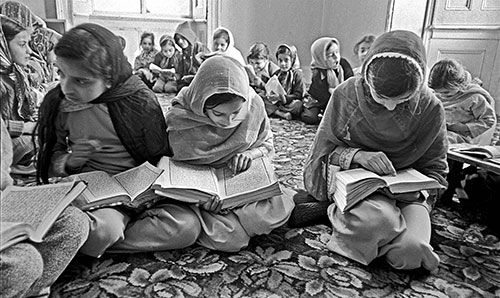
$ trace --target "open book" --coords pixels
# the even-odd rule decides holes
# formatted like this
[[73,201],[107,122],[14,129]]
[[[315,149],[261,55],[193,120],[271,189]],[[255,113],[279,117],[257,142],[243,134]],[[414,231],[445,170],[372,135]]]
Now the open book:
[[0,215],[1,220],[0,225],[0,251],[14,244],[27,239],[36,242],[42,242],[45,235],[65,208],[86,188],[84,183],[71,181],[69,182],[29,187],[8,186],[1,194],[2,198],[0,201]]
[[[286,93],[283,87],[279,81],[276,75],[273,75],[268,81],[265,86],[267,96],[271,96],[282,95],[286,96]],[[277,102],[277,100],[276,100],[272,102],[273,104]]]
[[69,176],[84,181],[88,186],[82,193],[72,204],[83,210],[88,210],[119,205],[131,208],[138,208],[145,204],[151,204],[160,198],[149,188],[162,172],[162,170],[146,162],[141,165],[112,176],[103,171],[95,171]]
[[336,172],[335,187],[335,191],[332,198],[343,213],[353,207],[354,205],[379,189],[387,186],[393,194],[400,193],[412,192],[430,189],[445,188],[435,180],[421,173],[414,169],[407,169],[398,171],[396,176],[386,175],[381,176],[362,168],[354,169]]
[[227,167],[217,169],[206,166],[202,166],[190,165],[186,163],[172,160],[167,157],[163,157],[157,166],[164,171],[151,188],[155,189],[157,194],[178,200],[191,203],[205,203],[213,197],[217,196],[223,201],[222,206],[223,209],[229,209],[249,203],[282,194],[280,186],[275,174],[269,158],[263,157],[253,160],[251,167],[247,170],[236,175]]
[[454,148],[452,148],[453,151],[469,155],[475,157],[485,159],[500,158],[500,146],[484,145],[468,145],[466,146],[462,146]]

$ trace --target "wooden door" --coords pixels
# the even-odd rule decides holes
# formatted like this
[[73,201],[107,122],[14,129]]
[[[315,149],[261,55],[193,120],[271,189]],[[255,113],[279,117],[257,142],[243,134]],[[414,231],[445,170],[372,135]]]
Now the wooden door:
[[483,82],[483,87],[489,91],[495,98],[500,98],[500,0],[429,0],[426,15],[426,25],[424,31],[424,40],[427,50],[429,69],[436,62],[444,58],[454,58],[462,62],[471,73],[473,77],[479,77]]

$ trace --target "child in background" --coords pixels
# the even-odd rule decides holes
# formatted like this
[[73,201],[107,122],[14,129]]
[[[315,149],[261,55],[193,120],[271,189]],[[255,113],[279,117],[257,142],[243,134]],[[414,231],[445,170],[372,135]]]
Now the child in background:
[[300,119],[307,124],[318,124],[332,94],[334,89],[345,80],[353,76],[353,72],[348,61],[341,57],[339,41],[332,37],[323,37],[316,40],[311,46],[311,50],[312,60],[311,64],[312,72],[311,84],[308,91],[309,96],[304,101],[304,109]]
[[126,40],[123,36],[119,35],[117,37],[119,38],[120,44],[122,48],[123,52],[125,50],[126,46]]
[[370,48],[376,37],[373,35],[365,35],[354,45],[353,50],[353,51],[355,55],[358,59],[361,65],[360,66],[353,69],[353,74],[358,76],[361,72],[361,66],[363,63],[367,53]]
[[471,82],[471,75],[457,60],[451,59],[444,59],[437,62],[431,69],[428,83],[430,88],[432,88],[437,96],[443,103],[446,115],[447,135],[450,143],[469,143],[483,145],[491,145],[493,134],[496,128],[497,120],[495,114],[495,104],[494,100],[488,92],[478,85]]
[[253,68],[248,71],[250,79],[250,85],[256,92],[261,98],[266,99],[266,92],[265,85],[268,81],[273,73],[277,72],[279,68],[276,64],[269,59],[270,53],[268,47],[265,43],[261,42],[257,42],[252,45],[247,56],[247,62]]
[[153,75],[148,66],[153,62],[155,57],[158,53],[158,51],[155,47],[154,34],[149,32],[144,32],[141,36],[140,43],[141,51],[139,55],[135,57],[134,64],[134,74],[138,75],[142,80],[149,88],[153,88],[154,80]]
[[242,66],[246,64],[240,51],[234,47],[234,40],[232,32],[228,29],[223,27],[218,27],[215,31],[213,35],[213,52],[220,52],[226,55],[231,57],[241,63]]
[[[249,86],[247,73],[239,62],[229,57],[218,55],[206,60],[201,66],[190,86],[182,89],[174,100],[171,108],[166,115],[169,138],[172,150],[172,159],[198,165],[207,165],[219,168],[227,165],[236,173],[243,172],[249,168],[253,160],[262,156],[272,157],[274,153],[273,137],[268,118],[265,113],[263,102]],[[220,213],[220,200],[215,199],[199,207],[193,204],[191,206],[198,216],[202,227],[202,231],[196,243],[211,249],[225,251],[238,251],[247,245],[251,237],[269,233],[286,222],[293,208],[292,191],[283,188],[283,195],[271,197]]]
[[266,106],[266,111],[268,115],[274,115],[284,119],[290,120],[294,118],[300,117],[302,110],[304,91],[303,75],[301,70],[298,66],[297,53],[295,46],[291,46],[284,44],[280,44],[276,52],[276,56],[278,63],[280,69],[274,73],[287,94],[283,96],[266,96],[265,100]]
[[178,89],[189,85],[201,64],[202,62],[202,56],[209,53],[208,48],[202,43],[198,41],[198,39],[189,22],[187,21],[178,25],[175,32],[174,37],[175,42],[182,50],[182,54],[178,72],[180,79],[178,82]]
[[159,69],[154,68],[151,70],[157,78],[153,88],[154,92],[176,93],[178,90],[177,85],[177,81],[180,77],[176,70],[181,59],[181,53],[177,50],[174,39],[169,35],[163,35],[160,39],[160,43],[161,51],[156,55],[152,64],[159,67]]
[[[136,76],[132,74],[132,70],[123,53],[118,37],[106,28],[96,24],[87,23],[76,26],[63,35],[55,48],[58,66],[61,79],[60,84],[47,94],[40,108],[39,131],[40,150],[38,157],[38,178],[48,184],[49,171],[53,176],[64,176],[97,170],[112,174],[118,173],[139,165],[146,161],[156,165],[162,156],[170,154],[164,115],[154,93]],[[80,251],[86,254],[97,258],[109,249],[119,252],[132,252],[165,250],[185,247],[194,243],[200,233],[200,225],[195,213],[186,204],[157,204],[140,212],[133,212],[117,207],[102,208],[86,212],[90,219],[90,231],[88,239]]]

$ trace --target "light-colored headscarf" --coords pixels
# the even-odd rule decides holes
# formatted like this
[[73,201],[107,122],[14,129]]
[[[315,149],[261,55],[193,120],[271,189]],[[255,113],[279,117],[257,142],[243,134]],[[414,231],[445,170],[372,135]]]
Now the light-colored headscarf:
[[[211,165],[217,167],[225,165],[235,154],[261,146],[270,133],[270,123],[266,115],[263,102],[248,84],[249,80],[246,72],[239,62],[229,57],[219,55],[207,59],[200,67],[194,79],[188,87],[183,88],[174,100],[171,109],[167,112],[166,117],[170,144],[173,154],[173,159],[184,161],[195,164]],[[212,95],[226,93],[233,94],[246,99],[242,108],[230,127],[217,127],[213,121],[205,114],[204,107],[206,102]]]
[[235,43],[234,38],[232,33],[229,29],[222,27],[218,27],[214,32],[213,36],[215,37],[217,35],[221,32],[225,32],[229,37],[228,44],[226,50],[222,53],[236,60],[242,64],[240,65],[244,65],[246,64],[243,57],[241,53],[238,49],[235,48]]
[[340,64],[340,60],[339,59],[337,70],[339,74],[337,76],[334,71],[334,70],[328,67],[326,54],[327,52],[327,48],[334,42],[340,49],[340,43],[336,38],[330,37],[322,37],[313,42],[311,46],[311,53],[312,57],[311,68],[314,69],[322,69],[327,70],[327,80],[330,88],[334,88],[344,81],[344,73],[343,69]]
[[[447,146],[444,110],[441,103],[432,93],[421,78],[421,83],[412,97],[406,102],[397,105],[392,112],[373,100],[365,78],[358,76],[349,79],[336,88],[327,106],[323,119],[320,124],[304,168],[304,183],[307,190],[318,200],[328,200],[324,170],[329,154],[338,147],[360,148],[367,151],[382,151],[388,156],[396,170],[412,167],[446,185],[445,175],[447,171],[446,155]],[[371,48],[363,65],[363,74],[372,61],[371,57],[386,57],[390,59],[405,59],[412,60],[420,66],[419,76],[425,76],[425,49],[420,38],[412,32],[399,30],[386,33],[377,38]],[[389,53],[398,53],[399,57]]]
[[[8,75],[10,79],[14,82],[14,89],[15,91],[14,98],[2,98],[2,118],[9,120],[16,120],[33,121],[35,112],[35,99],[29,88],[29,83],[25,71],[13,61],[10,51],[9,46],[2,28],[0,25],[0,62],[1,60],[0,73],[3,75]],[[15,23],[15,21],[0,14],[1,19],[5,18]],[[17,115],[12,115],[14,113]]]

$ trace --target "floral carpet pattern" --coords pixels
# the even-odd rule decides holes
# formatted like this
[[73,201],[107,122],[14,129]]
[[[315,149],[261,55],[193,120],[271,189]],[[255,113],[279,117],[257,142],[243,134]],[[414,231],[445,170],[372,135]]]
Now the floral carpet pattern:
[[[442,260],[438,269],[430,273],[422,270],[408,271],[395,271],[382,260],[377,260],[368,266],[361,265],[327,250],[326,245],[331,231],[330,227],[319,225],[296,229],[282,227],[267,235],[253,238],[248,247],[237,253],[226,253],[210,250],[196,245],[180,250],[151,253],[123,254],[106,254],[100,259],[79,256],[74,260],[52,288],[52,297],[86,297],[90,298],[119,297],[327,297],[500,297],[500,240],[472,216],[460,208],[438,207],[432,213],[433,233],[431,243]],[[302,188],[302,167],[317,127],[294,121],[272,119],[271,123],[275,138],[276,155],[273,161],[279,178],[283,185],[293,188]]]

